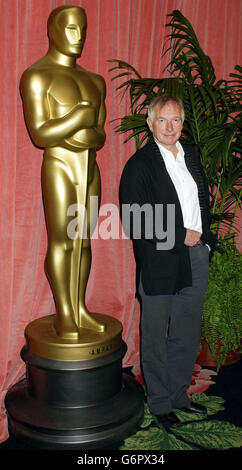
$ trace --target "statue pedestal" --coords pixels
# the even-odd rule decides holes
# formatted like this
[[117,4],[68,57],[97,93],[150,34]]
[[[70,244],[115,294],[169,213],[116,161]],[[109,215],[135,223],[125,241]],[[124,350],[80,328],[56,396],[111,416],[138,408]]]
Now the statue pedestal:
[[[47,342],[42,336],[43,324],[50,329],[53,324],[53,316],[40,318],[26,327],[26,345],[21,352],[21,356],[26,364],[27,379],[15,384],[9,391],[6,396],[5,402],[8,415],[9,432],[17,438],[29,443],[36,448],[51,449],[101,449],[111,444],[121,441],[134,432],[142,421],[143,417],[143,388],[131,377],[122,373],[122,359],[126,351],[126,345],[121,339],[122,324],[113,318],[101,315],[107,326],[107,332],[98,334],[99,342],[77,342],[66,350],[67,360],[62,360],[44,357],[45,353],[49,354],[52,349],[59,355],[63,348],[60,348],[58,337],[55,343],[49,343],[47,348],[42,345]],[[35,353],[38,349],[43,356]],[[78,355],[84,357],[78,361]],[[50,335],[55,335],[53,328]],[[35,333],[40,330],[40,335]]]

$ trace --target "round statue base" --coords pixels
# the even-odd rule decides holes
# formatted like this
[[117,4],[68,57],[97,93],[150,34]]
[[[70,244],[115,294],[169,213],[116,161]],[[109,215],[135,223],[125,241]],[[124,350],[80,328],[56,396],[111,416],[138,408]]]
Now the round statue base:
[[[5,398],[10,434],[37,449],[63,450],[74,449],[103,449],[121,441],[136,431],[143,418],[143,389],[137,381],[130,376],[122,373],[122,360],[127,348],[122,340],[119,349],[109,352],[100,350],[101,357],[97,354],[91,355],[92,359],[85,359],[77,360],[77,352],[74,353],[75,360],[58,360],[42,357],[30,351],[26,340],[26,346],[22,349],[21,354],[27,369],[26,379],[16,384],[10,389]],[[92,349],[99,350],[99,346],[95,345]],[[81,349],[79,344],[76,349]]]
[[105,325],[105,332],[100,332],[85,328],[80,328],[79,333],[79,338],[74,340],[72,339],[65,339],[57,335],[54,326],[55,315],[51,315],[42,317],[28,324],[25,330],[26,344],[27,348],[34,354],[41,357],[55,360],[66,361],[70,361],[91,360],[97,357],[103,357],[119,349],[122,342],[122,323],[115,318],[107,315],[97,313],[91,313],[94,319]]

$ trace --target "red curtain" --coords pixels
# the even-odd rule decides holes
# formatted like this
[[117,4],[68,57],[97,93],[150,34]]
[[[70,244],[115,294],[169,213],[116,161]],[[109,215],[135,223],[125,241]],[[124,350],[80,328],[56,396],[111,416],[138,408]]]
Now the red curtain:
[[[48,45],[46,30],[47,18],[52,9],[59,5],[71,3],[85,8],[88,19],[88,29],[86,43],[79,63],[86,68],[102,75],[105,79],[107,87],[107,111],[106,130],[107,138],[104,148],[97,153],[102,181],[102,205],[108,203],[118,205],[118,190],[120,175],[124,164],[134,151],[134,143],[124,144],[124,137],[114,132],[115,120],[129,112],[127,97],[122,100],[116,89],[117,83],[111,81],[110,64],[106,60],[116,58],[132,64],[144,77],[162,76],[168,58],[161,60],[161,54],[165,39],[167,15],[178,8],[191,22],[203,48],[213,61],[218,79],[227,78],[241,60],[241,0],[73,0],[69,1],[45,0],[0,0],[1,22],[0,32],[1,38],[0,60],[1,68],[1,101],[0,128],[2,153],[0,163],[0,198],[1,202],[0,221],[1,252],[0,261],[0,317],[1,321],[0,336],[0,391],[1,397],[0,442],[8,437],[4,400],[6,392],[25,372],[25,366],[19,354],[24,342],[24,329],[29,322],[39,317],[54,313],[54,306],[51,292],[44,273],[43,266],[46,250],[46,237],[40,185],[40,171],[42,160],[42,151],[33,146],[25,126],[19,89],[20,76],[26,68],[46,53]],[[124,366],[139,365],[139,307],[134,297],[135,269],[131,241],[121,239],[99,239],[92,242],[93,260],[87,295],[87,304],[90,310],[114,316],[123,322],[123,337],[128,346],[128,351],[124,359]],[[99,219],[100,225],[105,218],[104,212]]]

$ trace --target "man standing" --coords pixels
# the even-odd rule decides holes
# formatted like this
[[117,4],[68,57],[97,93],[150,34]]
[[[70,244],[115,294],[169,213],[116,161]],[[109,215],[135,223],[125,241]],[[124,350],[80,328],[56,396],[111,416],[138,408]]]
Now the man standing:
[[153,99],[149,106],[147,123],[153,135],[147,144],[133,155],[126,164],[120,181],[120,198],[121,208],[128,204],[136,204],[138,208],[148,204],[153,208],[153,214],[157,214],[155,207],[162,205],[164,215],[169,204],[175,209],[173,246],[166,248],[164,243],[168,241],[157,238],[154,220],[152,237],[147,238],[144,225],[141,223],[140,240],[136,235],[136,227],[130,225],[137,267],[137,291],[141,300],[142,313],[141,318],[141,361],[147,389],[147,399],[150,410],[166,428],[179,425],[179,421],[173,410],[177,408],[190,413],[206,413],[206,408],[189,400],[187,393],[200,343],[201,320],[204,297],[208,279],[209,254],[213,250],[215,239],[210,230],[209,196],[207,183],[199,158],[191,147],[179,143],[184,117],[184,109],[181,100],[164,94]]

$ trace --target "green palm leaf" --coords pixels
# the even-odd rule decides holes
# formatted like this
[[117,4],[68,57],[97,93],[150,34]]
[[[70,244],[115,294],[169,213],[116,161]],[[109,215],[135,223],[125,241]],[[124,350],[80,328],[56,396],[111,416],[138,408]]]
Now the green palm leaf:
[[198,444],[205,449],[215,449],[219,450],[223,449],[238,448],[242,446],[242,429],[228,422],[213,420],[215,421],[201,422],[194,422],[186,425],[180,428],[174,429],[174,433],[181,438],[182,438],[187,442],[191,444]]
[[202,79],[202,82],[207,85],[210,85],[214,83],[216,78],[213,65],[210,58],[206,55],[204,53],[200,45],[193,28],[190,22],[183,16],[179,10],[174,10],[171,15],[172,19],[166,26],[171,27],[172,31],[168,36],[172,42],[171,51],[172,49],[172,58],[168,66],[172,73],[178,72],[180,76],[186,77],[189,83],[193,83],[198,79]]

